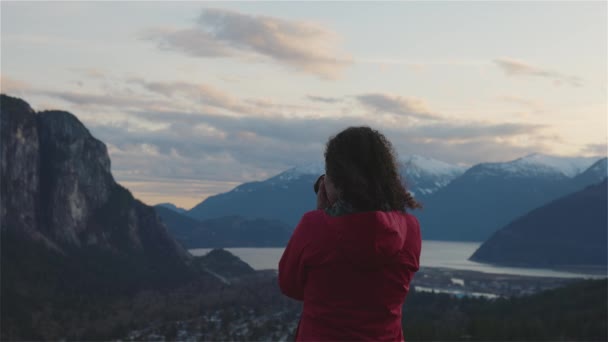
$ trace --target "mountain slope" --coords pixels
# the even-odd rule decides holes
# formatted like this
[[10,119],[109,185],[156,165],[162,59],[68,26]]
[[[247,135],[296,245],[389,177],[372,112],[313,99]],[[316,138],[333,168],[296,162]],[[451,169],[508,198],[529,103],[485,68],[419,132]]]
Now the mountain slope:
[[209,197],[189,211],[187,215],[200,220],[230,216],[240,216],[248,218],[261,218],[278,220],[286,223],[294,227],[305,212],[315,209],[316,198],[313,189],[313,185],[319,175],[303,174],[293,178],[291,174],[286,172],[271,178],[263,182],[254,182],[242,184],[229,192]]
[[209,252],[205,256],[195,257],[194,263],[204,270],[205,270],[226,279],[237,278],[246,275],[254,274],[255,270],[249,265],[229,252],[222,249],[214,249]]
[[[566,170],[575,169],[571,164],[582,165],[591,164],[593,159],[585,159],[568,162],[569,158],[547,157],[536,154],[505,163],[484,163],[473,166],[462,175],[424,201],[425,209],[418,213],[424,238],[434,240],[483,241],[490,237],[496,230],[529,211],[564,195],[578,190],[587,185],[601,181],[600,176],[582,176],[571,178],[565,175],[562,169],[554,165],[569,165]],[[595,167],[596,163],[589,168]]]
[[170,233],[186,248],[217,248],[240,247],[285,247],[292,233],[292,228],[284,223],[275,220],[259,219],[247,219],[236,216],[230,216],[199,221],[161,206],[155,206],[156,211],[168,228]]
[[461,175],[465,172],[466,168],[450,164],[437,160],[417,155],[413,155],[407,157],[401,158],[399,163],[401,176],[405,181],[409,191],[413,192],[416,197],[423,199],[449,184],[453,180]]
[[182,208],[178,207],[172,203],[161,203],[154,206],[157,207],[164,207],[172,210],[178,213],[183,214],[187,212],[187,210]]
[[581,189],[588,185],[595,183],[604,178],[608,177],[608,158],[605,157],[597,161],[586,170],[578,175],[572,179],[573,182],[577,187]]
[[582,190],[556,200],[532,211],[512,222],[497,232],[472,255],[471,260],[498,264],[537,267],[600,266],[607,266],[607,256],[608,207],[607,198],[608,184],[605,179],[603,182],[588,187]]

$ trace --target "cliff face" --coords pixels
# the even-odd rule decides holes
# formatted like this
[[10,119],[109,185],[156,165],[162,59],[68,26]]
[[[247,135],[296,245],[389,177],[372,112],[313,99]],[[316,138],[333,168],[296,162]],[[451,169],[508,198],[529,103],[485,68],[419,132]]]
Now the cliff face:
[[40,168],[40,228],[53,239],[61,243],[73,244],[77,246],[106,242],[98,232],[89,230],[88,219],[108,200],[111,191],[116,186],[110,171],[110,162],[105,145],[92,137],[86,128],[72,115],[66,112],[50,111],[36,115],[39,138]]
[[163,275],[180,277],[188,272],[191,256],[171,237],[153,209],[134,199],[130,192],[115,182],[110,171],[110,161],[105,144],[93,137],[83,124],[72,114],[61,111],[34,112],[27,103],[2,94],[0,114],[1,138],[1,186],[0,217],[3,246],[2,266],[11,267],[19,262],[19,251],[12,251],[8,241],[17,241],[27,249],[44,248],[64,257],[71,258],[70,262],[77,264],[76,258],[95,250],[98,263],[86,266],[91,278],[95,278],[95,267],[123,267],[127,265],[137,269],[137,275],[145,278],[149,275],[159,278]]
[[36,119],[36,115],[26,102],[19,100],[2,96],[0,114],[0,142],[1,160],[0,169],[1,173],[0,182],[1,195],[0,208],[1,231],[11,228],[20,230],[34,237],[38,231],[38,217],[37,213],[40,177],[39,176],[39,142]]

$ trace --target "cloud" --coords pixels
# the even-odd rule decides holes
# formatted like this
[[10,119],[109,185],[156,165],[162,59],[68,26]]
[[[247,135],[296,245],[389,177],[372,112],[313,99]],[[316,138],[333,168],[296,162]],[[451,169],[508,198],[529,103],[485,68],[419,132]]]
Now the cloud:
[[171,103],[160,101],[158,99],[142,97],[143,96],[127,96],[103,94],[80,93],[78,92],[64,91],[44,90],[37,93],[44,95],[58,98],[70,103],[81,106],[99,106],[120,107],[121,110],[125,110],[131,108],[136,108],[138,109],[147,108],[151,109],[161,107],[171,106]]
[[442,140],[450,143],[460,141],[474,141],[483,138],[510,137],[525,134],[532,134],[546,126],[541,125],[512,123],[504,123],[496,124],[492,123],[464,122],[447,123],[443,122],[429,125],[418,126],[402,132],[412,138],[426,140],[432,139],[437,140]]
[[522,97],[518,96],[504,95],[496,98],[501,102],[513,105],[512,107],[517,110],[512,113],[528,120],[532,115],[536,116],[546,113],[545,104],[540,101]]
[[26,90],[30,90],[31,86],[27,83],[4,75],[0,75],[0,84],[1,92],[5,94],[19,94]]
[[253,56],[280,63],[296,70],[313,74],[326,79],[337,79],[344,68],[352,64],[352,56],[336,50],[338,34],[318,24],[304,21],[293,21],[267,16],[255,16],[222,9],[205,9],[198,19],[197,27],[185,29],[155,28],[144,31],[141,36],[144,39],[156,41],[160,49],[178,51],[190,56],[207,58],[232,57],[251,60]]
[[598,156],[608,156],[608,142],[604,142],[602,143],[590,144],[586,145],[582,148],[581,153],[585,155]]
[[[225,91],[210,85],[183,81],[149,81],[140,77],[131,77],[125,80],[109,80],[117,86],[113,87],[104,80],[106,93],[91,93],[71,90],[61,91],[42,89],[35,90],[34,94],[55,98],[76,106],[78,110],[95,107],[96,111],[102,110],[126,114],[131,111],[154,112],[158,111],[197,112],[218,116],[227,115],[235,117],[252,116],[274,117],[281,118],[288,116],[300,116],[312,113],[317,114],[327,109],[320,106],[315,106],[278,102],[270,98],[249,98],[243,99],[236,97]],[[125,84],[129,86],[119,86]]]
[[190,102],[208,105],[214,107],[229,110],[238,113],[249,113],[250,109],[240,103],[241,101],[227,93],[209,85],[201,84],[197,84],[186,82],[152,82],[139,78],[131,78],[128,82],[139,84],[145,89],[151,92],[162,95],[168,98],[173,98],[176,96],[183,96]]
[[247,99],[243,102],[256,107],[256,111],[272,109],[284,112],[297,110],[302,111],[318,111],[322,108],[312,106],[291,104],[280,103],[273,100],[269,98],[259,98],[255,99]]
[[70,70],[89,78],[96,79],[102,79],[106,78],[106,76],[107,72],[101,69],[97,68],[90,67],[88,68],[71,68]]
[[[262,117],[252,116],[239,118],[198,113],[160,112],[141,112],[131,114],[143,119],[167,123],[172,123],[163,131],[155,131],[147,136],[155,143],[172,143],[184,155],[194,156],[201,151],[217,152],[223,151],[233,156],[235,160],[256,164],[293,165],[300,161],[312,161],[321,157],[323,147],[328,138],[349,126],[369,125],[381,130],[391,137],[399,137],[401,142],[398,148],[418,146],[424,151],[426,145],[475,143],[491,141],[500,141],[503,149],[508,150],[511,139],[522,136],[534,136],[546,126],[511,123],[457,122],[445,122],[409,127],[405,124],[400,125],[378,119],[367,119],[355,116],[335,118],[312,118]],[[222,139],[205,139],[201,133],[192,129],[198,125],[203,125],[222,133]],[[117,133],[119,139],[130,139],[121,133]],[[460,154],[454,151],[452,159],[458,158]],[[197,141],[193,146],[189,138]]]
[[231,57],[239,55],[239,50],[232,47],[227,44],[217,40],[208,32],[201,28],[180,29],[166,28],[151,28],[143,31],[140,37],[145,40],[155,40],[158,44],[158,48],[162,50],[170,50],[179,51],[193,57]]
[[[436,114],[433,120],[424,120],[414,123],[402,119],[403,114],[427,118],[430,112],[422,100],[387,95],[365,94],[355,98],[370,107],[396,114],[391,116],[381,115],[361,115],[360,110],[347,111],[340,116],[302,116],[308,109],[294,105],[284,105],[268,99],[240,99],[220,90],[185,82],[152,82],[136,77],[129,81],[135,92],[133,96],[44,91],[44,94],[65,100],[76,105],[74,113],[82,118],[94,136],[108,144],[112,160],[112,168],[118,180],[134,182],[139,179],[190,180],[217,182],[244,182],[264,179],[299,164],[321,161],[325,144],[329,138],[349,126],[371,126],[383,132],[393,143],[397,151],[403,154],[422,154],[452,162],[470,163],[548,151],[541,134],[544,126],[512,123],[475,122],[459,120],[446,120]],[[206,103],[231,111],[246,107],[245,116],[188,105],[187,99],[195,97],[202,93]]]
[[[328,138],[350,125],[369,125],[380,130],[392,141],[398,153],[404,155],[416,153],[455,163],[474,163],[480,161],[501,161],[544,150],[544,141],[534,141],[524,147],[509,143],[510,139],[526,134],[534,134],[540,128],[512,125],[497,125],[477,123],[438,126],[433,125],[405,130],[396,128],[377,122],[364,121],[353,117],[341,120],[323,119],[308,119],[277,121],[267,118],[250,118],[244,122],[236,118],[216,118],[206,115],[182,113],[139,113],[160,121],[172,123],[167,128],[151,131],[132,131],[120,124],[90,127],[92,133],[101,140],[110,143],[109,149],[112,160],[112,166],[116,179],[133,189],[136,194],[151,203],[167,201],[175,195],[173,202],[186,201],[182,206],[190,206],[210,195],[227,191],[240,183],[266,179],[295,165],[322,161],[324,146]],[[450,136],[444,137],[446,131],[450,132]]]
[[307,95],[307,99],[314,102],[319,102],[323,103],[332,104],[342,102],[342,98],[330,97],[317,96]]
[[498,100],[503,101],[501,102],[509,103],[525,107],[533,110],[537,112],[540,112],[544,110],[543,108],[544,106],[540,101],[534,100],[517,96],[506,95],[498,97]]
[[518,60],[507,58],[500,58],[493,61],[509,76],[529,76],[545,78],[552,80],[556,85],[560,85],[561,83],[565,83],[575,87],[579,87],[583,85],[583,80],[576,76],[565,75],[558,72],[537,67]]
[[420,119],[438,119],[438,116],[430,112],[423,100],[389,94],[371,93],[369,94],[363,94],[356,96],[357,100],[366,107],[374,111],[391,113],[408,117],[412,117]]

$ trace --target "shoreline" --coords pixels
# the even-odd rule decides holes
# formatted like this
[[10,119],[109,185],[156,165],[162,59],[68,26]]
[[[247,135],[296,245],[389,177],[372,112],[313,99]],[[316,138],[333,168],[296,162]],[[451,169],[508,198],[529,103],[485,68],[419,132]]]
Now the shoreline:
[[423,292],[431,292],[446,293],[461,297],[464,296],[493,298],[500,297],[516,297],[533,294],[538,292],[563,286],[590,278],[590,277],[585,278],[550,276],[506,274],[487,273],[478,271],[468,270],[461,270],[442,267],[421,267],[412,280],[411,286],[420,288]]
[[[507,272],[503,273],[495,272],[487,272],[476,270],[465,269],[436,266],[421,266],[419,272],[425,270],[437,270],[465,275],[481,275],[498,277],[525,278],[536,278],[559,279],[574,279],[572,280],[581,279],[579,280],[588,279],[597,279],[608,278],[608,275],[605,270],[603,272],[590,270],[586,268],[568,269],[549,269],[558,272],[564,272],[569,273],[573,276],[548,275],[536,274],[516,274]],[[531,270],[535,270],[538,268],[528,268]],[[491,265],[497,267],[502,267],[497,265]],[[517,268],[525,268],[521,266]],[[583,271],[586,273],[581,273]]]

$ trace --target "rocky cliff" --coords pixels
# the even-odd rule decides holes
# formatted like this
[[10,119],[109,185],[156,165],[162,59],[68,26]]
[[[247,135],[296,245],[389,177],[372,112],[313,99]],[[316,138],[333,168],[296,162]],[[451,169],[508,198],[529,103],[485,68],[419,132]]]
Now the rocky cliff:
[[[120,276],[110,281],[119,284],[123,281],[136,287],[142,284],[153,285],[157,281],[165,282],[169,279],[186,279],[191,270],[191,255],[169,235],[165,226],[159,219],[154,209],[133,198],[130,192],[115,182],[110,171],[110,159],[105,145],[93,137],[84,125],[72,114],[62,111],[45,111],[36,114],[24,100],[2,95],[0,100],[1,154],[1,194],[0,217],[2,237],[3,290],[12,281],[28,273],[47,272],[49,280],[74,277],[80,282],[84,277],[90,280],[82,286],[93,286],[105,282],[100,277],[116,272]],[[30,260],[25,264],[27,258],[34,258],[32,251],[37,255],[46,255],[45,260]],[[64,258],[52,266],[44,264],[51,258]]]

